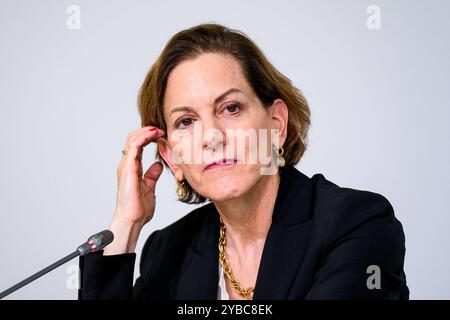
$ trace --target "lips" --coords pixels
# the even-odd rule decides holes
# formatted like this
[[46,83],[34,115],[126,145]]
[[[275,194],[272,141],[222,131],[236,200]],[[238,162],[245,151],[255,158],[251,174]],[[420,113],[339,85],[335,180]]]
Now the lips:
[[223,160],[216,161],[209,164],[205,166],[204,170],[214,169],[215,168],[227,166],[236,164],[238,160],[234,159],[221,159]]

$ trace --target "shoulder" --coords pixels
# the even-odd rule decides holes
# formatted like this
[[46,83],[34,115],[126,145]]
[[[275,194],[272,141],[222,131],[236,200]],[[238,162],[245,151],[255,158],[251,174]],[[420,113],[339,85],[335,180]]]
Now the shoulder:
[[345,187],[341,187],[325,178],[323,174],[315,174],[311,179],[313,186],[315,198],[314,205],[314,214],[318,218],[331,223],[353,226],[358,224],[367,220],[371,220],[375,218],[382,218],[391,219],[395,218],[393,207],[388,199],[384,196],[376,192]]
[[[396,219],[393,207],[386,197],[378,193],[370,191],[341,187],[328,180],[320,173],[311,178],[313,192],[312,211],[312,221],[313,229],[310,243],[315,250],[311,250],[314,263],[317,267],[314,277],[314,284],[307,296],[311,299],[407,299],[409,295],[409,290],[406,284],[406,276],[404,272],[405,244],[405,237],[401,223]],[[375,288],[380,290],[371,290]]]
[[339,249],[338,254],[333,256],[350,259],[359,259],[369,261],[383,261],[387,268],[397,269],[403,260],[405,252],[405,237],[402,225],[395,216],[393,207],[388,199],[382,195],[375,192],[344,187],[339,186],[328,180],[321,174],[316,174],[311,179],[314,185],[315,199],[314,203],[313,218],[317,223],[319,232],[323,240],[323,249],[325,255],[335,249]]

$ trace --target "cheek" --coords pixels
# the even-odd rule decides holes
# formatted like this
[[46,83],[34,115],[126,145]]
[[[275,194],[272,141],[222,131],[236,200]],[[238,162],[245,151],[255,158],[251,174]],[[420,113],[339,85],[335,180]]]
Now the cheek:
[[201,176],[202,172],[200,171],[198,166],[190,164],[183,164],[181,167],[186,179],[190,182],[190,184],[194,187],[200,184],[201,180]]
[[191,136],[186,135],[171,141],[172,155],[172,160],[178,164],[185,164],[189,165],[193,163],[195,159],[194,155],[196,154],[193,148],[194,144]]
[[250,164],[267,164],[270,160],[272,140],[273,140],[271,136],[273,133],[271,130],[265,127],[251,127],[245,131],[245,134],[238,134],[230,138],[230,145],[235,146],[230,148],[238,155],[237,158],[240,159],[245,159],[245,163]]
[[[256,131],[257,143],[257,147],[253,148],[253,150],[249,150],[249,152],[254,153],[258,153],[259,157],[260,163],[265,164],[271,159],[267,159],[271,154],[271,147],[273,143],[274,132],[271,128],[271,123],[267,113],[263,112],[255,116],[255,120],[253,124]],[[260,158],[263,157],[264,159]]]

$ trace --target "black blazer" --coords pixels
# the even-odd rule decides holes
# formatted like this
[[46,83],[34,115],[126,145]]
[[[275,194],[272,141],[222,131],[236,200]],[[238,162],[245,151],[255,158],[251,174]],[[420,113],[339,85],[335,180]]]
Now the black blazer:
[[[327,180],[321,173],[309,178],[292,166],[280,168],[280,184],[274,209],[272,221],[264,247],[254,291],[254,299],[409,299],[409,294],[404,271],[405,239],[401,223],[395,218],[392,206],[385,197],[376,193],[340,187]],[[80,299],[217,299],[219,274],[218,267],[219,216],[212,202],[194,210],[166,228],[153,232],[146,241],[140,263],[140,275],[133,288],[133,273],[136,253],[108,256],[102,256],[101,252],[80,258],[81,280]],[[367,287],[367,282],[373,283],[374,270],[367,268],[372,265],[379,267],[381,289]]]

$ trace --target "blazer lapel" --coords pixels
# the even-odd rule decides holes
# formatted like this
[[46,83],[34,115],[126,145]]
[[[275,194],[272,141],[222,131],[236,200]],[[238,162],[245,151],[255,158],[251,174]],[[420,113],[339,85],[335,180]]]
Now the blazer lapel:
[[256,300],[278,299],[283,300],[288,298],[289,291],[294,283],[295,277],[301,265],[303,256],[306,249],[308,239],[311,227],[311,222],[310,218],[311,212],[312,185],[308,177],[293,167],[289,166],[280,171],[281,181],[275,204],[272,222],[264,247],[257,278],[253,298]]
[[184,265],[181,269],[182,271],[179,283],[177,288],[176,299],[183,299],[190,300],[194,299],[205,300],[213,300],[217,299],[218,281],[219,281],[218,272],[218,253],[217,240],[219,236],[219,217],[218,213],[215,209],[213,202],[205,206],[207,211],[206,214],[205,222],[200,231],[198,236],[193,239],[188,247],[186,257],[184,260]]

